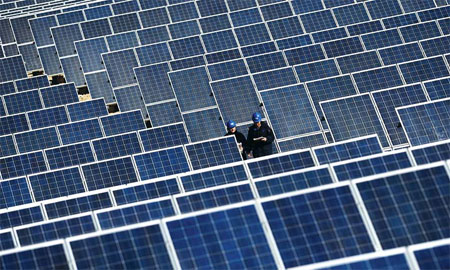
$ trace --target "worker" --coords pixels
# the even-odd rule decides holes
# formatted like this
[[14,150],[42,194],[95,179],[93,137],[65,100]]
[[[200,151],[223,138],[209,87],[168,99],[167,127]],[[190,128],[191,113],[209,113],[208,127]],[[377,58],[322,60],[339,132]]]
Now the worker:
[[266,122],[262,122],[262,117],[259,112],[255,112],[252,116],[253,125],[249,127],[247,139],[247,143],[251,151],[254,158],[270,155],[272,154],[272,143],[274,140],[274,135],[272,130]]
[[236,124],[233,120],[229,120],[226,124],[228,132],[224,135],[227,136],[234,135],[238,144],[240,151],[244,160],[248,159],[247,158],[247,151],[248,147],[247,145],[247,141],[245,137],[241,132],[237,131]]

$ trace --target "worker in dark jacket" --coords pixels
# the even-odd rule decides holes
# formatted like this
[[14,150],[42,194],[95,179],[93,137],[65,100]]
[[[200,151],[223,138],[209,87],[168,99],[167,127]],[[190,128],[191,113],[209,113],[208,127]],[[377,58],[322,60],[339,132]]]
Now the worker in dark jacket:
[[254,158],[270,155],[272,154],[272,143],[274,140],[274,135],[272,130],[266,122],[262,122],[262,117],[260,113],[256,112],[252,115],[252,119],[254,124],[250,126],[248,131],[247,142],[252,152]]
[[236,124],[234,121],[230,120],[226,123],[226,124],[228,132],[225,135],[225,136],[234,135],[239,146],[243,159],[246,160],[247,158],[247,152],[248,148],[247,141],[245,137],[242,133],[237,131]]

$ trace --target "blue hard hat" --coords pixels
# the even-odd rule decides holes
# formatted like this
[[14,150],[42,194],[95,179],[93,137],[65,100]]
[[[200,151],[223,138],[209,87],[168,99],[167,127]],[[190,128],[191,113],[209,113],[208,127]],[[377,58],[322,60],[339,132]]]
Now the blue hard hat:
[[252,119],[254,123],[256,123],[261,122],[262,118],[261,114],[259,112],[255,112],[252,116]]
[[232,129],[232,128],[236,127],[236,123],[232,120],[229,120],[226,124],[226,125],[228,129]]

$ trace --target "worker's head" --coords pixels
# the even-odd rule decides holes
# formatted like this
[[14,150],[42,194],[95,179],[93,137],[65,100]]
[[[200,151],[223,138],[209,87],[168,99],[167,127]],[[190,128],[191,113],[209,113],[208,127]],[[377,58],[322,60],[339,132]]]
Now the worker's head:
[[260,113],[259,112],[255,112],[252,116],[252,120],[254,124],[254,125],[259,127],[261,125],[262,117]]
[[232,133],[234,133],[236,130],[236,124],[233,120],[229,120],[229,122],[228,120],[226,124],[228,131],[230,131]]

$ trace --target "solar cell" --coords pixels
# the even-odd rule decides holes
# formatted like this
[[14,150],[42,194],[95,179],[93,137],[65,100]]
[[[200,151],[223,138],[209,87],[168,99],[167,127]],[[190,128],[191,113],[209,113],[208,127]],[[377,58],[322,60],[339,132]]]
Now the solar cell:
[[5,136],[0,136],[0,157],[4,157],[17,154],[17,152],[13,136],[12,135],[9,135]]
[[305,46],[303,47],[291,49],[284,51],[288,62],[291,65],[301,64],[315,61],[323,59],[325,59],[325,55],[323,51],[321,46],[319,44],[315,45]]
[[264,72],[253,74],[253,78],[257,88],[259,90],[271,89],[289,85],[297,84],[298,82],[295,76],[293,69],[291,67],[283,68]]
[[302,22],[306,32],[314,32],[318,31],[332,28],[337,27],[337,25],[332,13],[331,10],[320,10],[322,11],[313,12],[301,15],[300,14],[300,18]]
[[352,74],[353,77],[360,93],[364,93],[371,92],[376,90],[392,88],[393,87],[402,85],[403,83],[402,79],[396,66],[387,66],[385,67],[372,69]]
[[[81,29],[83,33],[85,39],[87,39],[104,36],[112,34],[110,23],[106,18],[103,19],[93,20],[81,23],[80,24]],[[117,16],[115,17],[111,17],[111,25],[113,20],[119,21],[122,17],[121,16]],[[112,19],[115,18],[117,19]]]
[[136,79],[134,77],[133,68],[139,66],[133,49],[128,49],[126,50],[102,54],[103,61],[109,76],[109,79],[113,88],[132,84],[136,83]]
[[94,155],[89,142],[84,142],[86,143],[81,143],[64,146],[48,149],[45,150],[46,159],[51,170],[77,165],[94,162]]
[[50,16],[46,17],[38,18],[34,19],[30,19],[29,21],[34,40],[35,40],[37,46],[42,47],[40,46],[50,45],[54,43],[54,42],[51,36],[51,32],[50,28],[58,25],[58,21],[57,23],[55,16]]
[[145,151],[149,151],[161,149],[184,144],[188,144],[188,139],[185,131],[184,126],[181,122],[176,124],[168,125],[156,128],[147,129],[145,130],[139,131],[139,136]]
[[206,61],[204,60],[203,55],[199,55],[201,56],[197,56],[185,58],[177,60],[170,61],[169,63],[173,71],[187,69],[206,65]]
[[421,21],[426,21],[435,20],[437,19],[449,17],[450,13],[450,9],[447,5],[446,6],[447,2],[444,7],[435,8],[422,11],[418,12],[417,14],[419,17]]
[[[204,45],[207,52],[211,52],[220,51],[237,47],[238,46],[234,35],[232,31],[230,30],[223,30],[225,31],[216,32],[207,34],[202,36],[202,40]],[[198,49],[201,50],[201,48]],[[199,53],[194,53],[197,54]]]
[[348,185],[340,185],[335,187],[279,199],[264,201],[262,205],[272,232],[285,266],[290,267],[309,264],[374,251],[370,238],[358,210],[357,204],[352,195]]
[[[129,229],[129,228],[119,231],[107,232],[69,239],[69,244],[76,262],[77,268],[96,268],[104,266],[110,268],[144,268],[148,267],[155,268],[172,268],[171,260],[168,252],[166,248],[166,243],[158,223],[152,223],[152,225],[147,224],[136,228]],[[124,246],[129,247],[124,250]]]
[[97,70],[100,70],[104,68],[102,64],[101,53],[104,53],[108,51],[108,49],[104,38],[96,38],[94,39],[84,40],[75,42],[75,46],[84,72],[89,72]]
[[143,11],[139,12],[139,17],[142,24],[143,28],[145,28],[166,24],[170,24],[170,21],[168,13],[166,8],[165,7],[163,8],[157,8]]
[[125,226],[164,218],[175,215],[175,211],[171,199],[166,197],[165,199],[160,199],[137,203],[137,204],[123,206],[115,208],[111,210],[101,210],[96,213],[97,218],[99,221],[100,225],[103,230]]
[[59,132],[62,143],[65,145],[74,143],[93,139],[103,137],[103,132],[98,119],[89,119],[91,120],[86,120],[60,125],[57,127]]
[[[243,56],[246,57],[271,52],[277,51],[276,44],[272,41],[268,41],[270,42],[265,42],[257,44],[241,47],[241,51]],[[238,58],[241,56],[237,57]]]
[[19,51],[17,45],[15,44],[10,44],[8,45],[4,45],[2,49],[3,49],[4,55],[6,57],[12,56],[19,55]]
[[62,73],[62,69],[58,54],[58,53],[55,46],[51,45],[47,47],[43,47],[38,49],[38,53],[42,62],[43,70],[44,68],[45,73],[50,75]]
[[84,15],[82,11],[75,11],[73,12],[65,12],[61,14],[56,15],[59,25],[64,25],[71,24],[79,22],[84,21]]
[[136,163],[137,170],[139,173],[141,180],[147,180],[160,177],[167,176],[180,173],[185,172],[190,170],[188,162],[182,146],[167,148],[162,150],[158,150],[142,154],[135,155],[134,159]]
[[425,39],[440,36],[440,32],[436,22],[431,22],[423,23],[402,27],[398,29],[401,33],[405,42],[411,42]]
[[166,42],[162,42],[157,44],[149,45],[136,48],[136,54],[138,58],[140,65],[148,65],[162,62],[169,61],[172,59],[169,49],[169,48]]
[[48,77],[44,75],[40,75],[42,76],[38,76],[24,79],[16,80],[15,83],[18,92],[29,90],[45,87],[50,85],[49,82]]
[[[176,252],[178,257],[181,268],[192,268],[198,265],[213,268],[246,268],[253,267],[261,269],[272,269],[277,267],[271,253],[270,248],[262,227],[254,205],[248,204],[241,207],[213,212],[196,216],[188,216],[175,219],[171,219],[166,223]],[[183,254],[191,254],[188,256]],[[246,243],[246,245],[239,244]]]
[[30,248],[24,249],[15,250],[9,253],[2,254],[0,257],[0,266],[5,269],[35,268],[44,269],[50,269],[54,268],[63,269],[71,269],[64,249],[63,242],[51,242],[46,245],[34,246]]
[[82,102],[73,103],[67,105],[67,108],[71,121],[77,121],[103,116],[108,114],[104,100],[105,99],[99,98],[100,99],[95,99]]
[[53,126],[61,124],[68,123],[69,121],[66,110],[64,106],[59,106],[57,107],[53,107],[51,108],[32,111],[27,113],[28,118],[32,129],[37,129],[49,126]]
[[263,16],[266,21],[277,19],[290,16],[294,14],[288,2],[283,2],[281,3],[274,4],[272,5],[268,5],[260,7],[261,12]]
[[135,73],[146,104],[174,98],[173,92],[170,86],[170,82],[167,74],[170,70],[168,65],[165,63],[153,65],[143,67],[135,68]]
[[40,91],[42,98],[45,107],[51,107],[60,105],[64,105],[70,103],[77,102],[79,101],[77,91],[73,83],[69,83],[67,84],[57,85],[44,88],[41,88]]
[[100,162],[83,165],[81,166],[87,187],[89,191],[110,187],[135,182],[139,181],[138,180],[133,164],[131,157],[125,157],[123,158],[118,158]]
[[166,102],[159,103],[152,105],[147,105],[146,107],[149,114],[149,117],[153,127],[162,126],[179,122],[182,122],[182,119],[180,111],[178,107],[178,103],[174,100],[169,100]]
[[105,6],[101,6],[93,8],[89,8],[84,10],[84,13],[86,17],[87,21],[89,21],[97,19],[104,18],[112,16],[112,14],[111,7],[108,5],[103,5]]
[[396,108],[398,116],[401,120],[402,125],[407,135],[409,142],[412,146],[444,140],[450,138],[449,121],[449,112],[450,98],[439,100],[402,107],[398,107]]
[[265,157],[256,161],[251,161],[247,162],[248,167],[253,178],[257,178],[291,171],[302,169],[315,166],[315,163],[313,159],[312,154],[310,150],[301,150],[293,153],[285,154],[277,154],[279,155]]
[[21,56],[12,56],[14,57],[10,57],[0,58],[0,82],[4,82],[18,79],[25,78],[27,77],[25,68],[23,60]]
[[414,251],[414,255],[420,268],[423,269],[444,269],[450,267],[448,259],[449,251],[449,245],[444,243],[441,245]]
[[320,103],[321,108],[326,118],[328,126],[329,126],[335,141],[340,141],[368,135],[376,133],[380,139],[381,145],[384,147],[389,147],[391,143],[387,137],[385,131],[385,127],[378,117],[376,108],[369,94],[358,95],[329,101],[325,101]]
[[5,230],[0,232],[0,251],[2,251],[15,248],[16,246],[13,238],[12,231],[8,230]]
[[0,135],[8,135],[10,134],[19,132],[29,130],[27,119],[25,114],[15,114],[17,115],[12,115],[8,116],[0,117]]
[[75,83],[76,86],[82,86],[86,85],[85,78],[82,69],[80,61],[77,55],[72,57],[62,58],[60,59],[63,70],[65,77],[66,82],[71,83],[71,82]]
[[450,34],[450,20],[448,17],[447,19],[443,19],[438,21],[440,27],[444,35],[446,35]]
[[430,1],[412,0],[399,0],[403,8],[406,13],[414,11],[422,10],[424,9],[431,8],[435,7],[435,6],[434,2]]
[[80,28],[78,24],[71,24],[73,25],[62,26],[58,26],[51,29],[53,39],[55,43],[58,54],[60,57],[72,55],[75,53],[74,41],[82,40],[83,36]]
[[278,142],[281,152],[286,152],[295,150],[299,149],[303,149],[312,147],[325,144],[326,143],[324,137],[322,133],[316,133],[318,134],[304,135],[290,139],[282,140],[278,140]]
[[350,270],[355,269],[375,269],[382,268],[386,269],[389,268],[402,269],[406,270],[411,268],[410,267],[406,258],[405,254],[401,254],[387,255],[388,256],[381,257],[361,259],[357,261],[353,260],[345,263],[338,264],[332,267],[327,267],[326,269],[338,270],[339,269],[346,269]]
[[440,164],[427,167],[423,166],[404,170],[396,173],[390,173],[373,177],[373,180],[362,180],[356,184],[376,232],[379,236],[379,240],[383,249],[387,249],[397,247],[419,243],[448,237],[449,232],[442,229],[449,214],[445,199],[449,194],[449,177],[444,166]]
[[138,2],[135,0],[131,0],[133,1],[125,1],[117,3],[112,4],[111,7],[112,8],[115,15],[139,11],[140,8]]
[[48,222],[42,222],[35,224],[16,228],[16,231],[20,245],[23,246],[31,245],[69,237],[89,233],[97,231],[91,214],[84,214],[81,216],[77,216]]
[[294,10],[296,14],[299,14],[306,13],[318,10],[324,9],[323,3],[318,1],[312,0],[293,0],[291,3]]
[[5,209],[0,211],[0,229],[5,229],[28,224],[36,222],[43,221],[44,220],[40,205],[28,205],[25,207],[14,208],[14,210]]
[[29,131],[14,134],[15,141],[18,149],[20,153],[30,152],[47,148],[58,146],[60,145],[59,137],[56,130],[56,127],[49,127],[51,128],[46,128]]
[[102,71],[102,72],[86,74],[85,79],[86,77],[86,81],[89,91],[89,92],[92,98],[104,98],[106,103],[110,103],[114,102],[114,95],[108,76],[106,71]]
[[105,116],[100,118],[101,123],[106,136],[109,136],[128,132],[135,131],[146,128],[145,124],[143,120],[142,115],[140,110],[136,110],[117,114]]
[[[339,25],[341,26],[358,23],[370,20],[363,3],[360,3],[352,5],[348,5],[344,7],[339,7],[335,9],[333,9],[333,13]],[[349,2],[353,3],[353,0]]]
[[118,89],[114,89],[114,94],[116,98],[118,106],[121,112],[131,112],[135,110],[141,110],[142,115],[146,118],[148,118],[148,114],[143,100],[142,94],[137,84],[132,86],[125,87]]
[[[250,72],[254,73],[277,68],[283,67],[287,66],[282,53],[280,52],[275,52],[273,53],[269,53],[261,55],[250,57],[246,59],[247,64],[249,68]],[[287,51],[284,52],[287,53]]]
[[104,160],[133,154],[142,152],[140,144],[139,139],[136,132],[132,132],[113,136],[92,141],[92,145],[96,154],[97,160]]
[[382,30],[384,29],[382,24],[380,20],[377,21],[373,21],[346,26],[351,37],[352,36],[359,35],[363,34],[377,31]]
[[0,95],[4,95],[9,94],[16,92],[14,81],[12,81],[8,82],[0,83]]
[[295,66],[294,68],[299,79],[302,82],[310,81],[328,77],[336,76],[340,74],[336,64],[332,58],[328,60],[316,61],[311,63],[303,64]]
[[22,55],[25,66],[27,72],[38,70],[41,70],[43,67],[41,60],[41,58],[38,52],[38,50],[35,44],[33,43],[27,43],[29,44],[24,44],[19,46],[18,48],[19,52],[17,55],[20,53]]
[[9,114],[15,114],[30,111],[37,110],[43,108],[41,98],[38,90],[30,90],[23,92],[5,95],[3,97],[5,104],[6,109],[7,109]]
[[33,38],[29,25],[28,20],[34,18],[34,15],[27,15],[29,16],[24,16],[13,18],[10,19],[11,24],[13,32],[16,40],[18,44],[20,44],[28,42],[33,42]]
[[[8,180],[0,181],[0,209],[16,206],[24,204],[31,203],[32,199],[31,193],[28,187],[27,180],[24,176],[20,178],[17,178]],[[0,246],[1,248],[1,243]]]
[[232,0],[227,0],[227,3],[230,11],[234,11],[248,8],[255,7],[257,6],[256,2],[253,0],[248,1]]
[[424,164],[436,162],[438,161],[450,159],[450,145],[448,140],[446,141],[440,142],[421,146],[417,147],[409,148],[417,164]]

